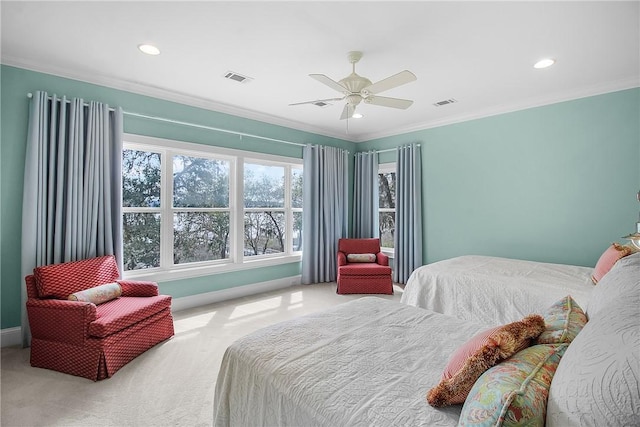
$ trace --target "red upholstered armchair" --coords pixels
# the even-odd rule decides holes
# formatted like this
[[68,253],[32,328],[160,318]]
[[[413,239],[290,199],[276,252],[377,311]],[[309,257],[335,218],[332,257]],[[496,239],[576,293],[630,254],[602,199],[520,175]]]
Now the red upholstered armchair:
[[[171,296],[159,295],[157,284],[153,282],[118,280],[119,272],[114,256],[104,256],[85,260],[45,266],[34,268],[34,274],[25,278],[28,296],[26,304],[32,337],[31,350],[31,366],[50,369],[87,378],[95,381],[110,377],[127,363],[148,349],[175,334],[171,312]],[[69,300],[69,295],[84,291],[79,299],[95,298],[95,287],[116,281],[120,286],[110,285],[116,295],[108,295],[109,302],[97,303]]]
[[380,242],[378,238],[370,238],[366,239],[340,239],[338,243],[337,264],[337,294],[343,294],[364,293],[393,294],[393,290],[391,274],[391,269],[388,265],[388,257],[380,251]]

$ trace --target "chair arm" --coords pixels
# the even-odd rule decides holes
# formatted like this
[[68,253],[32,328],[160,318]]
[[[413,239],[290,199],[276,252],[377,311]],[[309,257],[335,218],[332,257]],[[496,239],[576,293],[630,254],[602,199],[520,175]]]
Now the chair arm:
[[377,264],[385,266],[388,266],[389,264],[389,257],[385,254],[381,252],[380,252],[376,254],[376,260]]
[[33,338],[67,343],[75,345],[84,345],[86,337],[88,336],[88,327],[90,323],[96,320],[96,305],[87,302],[49,299],[40,300],[38,299],[28,299],[26,305],[31,333]]
[[340,266],[345,265],[347,264],[347,260],[346,255],[344,252],[338,251],[337,254],[337,265]]
[[122,291],[122,296],[135,297],[147,297],[160,295],[159,294],[158,286],[156,282],[146,281],[122,280],[117,280],[117,283],[121,285]]

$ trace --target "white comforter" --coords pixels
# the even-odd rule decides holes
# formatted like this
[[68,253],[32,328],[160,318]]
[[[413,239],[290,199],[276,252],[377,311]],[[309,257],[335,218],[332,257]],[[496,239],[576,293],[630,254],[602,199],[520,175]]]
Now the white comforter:
[[456,426],[462,405],[439,409],[433,408],[426,403],[426,392],[438,382],[450,354],[465,341],[484,328],[479,325],[376,297],[367,297],[345,303],[327,310],[267,327],[238,340],[228,348],[224,356],[216,385],[214,408],[214,426]]
[[485,256],[462,256],[422,266],[415,270],[406,284],[401,301],[406,304],[423,308],[488,325],[497,325],[519,320],[530,313],[540,313],[561,298],[570,295],[584,309],[594,286],[591,280],[592,268],[568,265],[544,263]]

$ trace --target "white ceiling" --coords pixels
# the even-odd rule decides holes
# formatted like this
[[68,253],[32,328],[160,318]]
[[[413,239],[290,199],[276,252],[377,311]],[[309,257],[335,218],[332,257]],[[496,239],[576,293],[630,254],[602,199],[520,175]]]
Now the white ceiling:
[[[339,1],[256,2],[180,1],[166,2],[54,2],[1,1],[1,63],[91,82],[356,142],[554,102],[640,86],[640,2],[543,2],[539,1],[519,2],[419,2]],[[362,104],[357,108],[366,117],[356,120],[341,121],[342,103],[323,108],[312,105],[287,106],[291,103],[341,96],[307,75],[320,72],[338,81],[352,72],[346,54],[353,49],[365,52],[355,71],[374,82],[406,69],[418,76],[416,81],[391,90],[381,95],[415,100],[407,111]],[[141,43],[153,43],[163,52],[156,57],[141,54],[136,47]],[[543,57],[554,57],[558,62],[551,68],[536,71],[531,65]],[[222,77],[229,70],[254,78],[246,85]],[[433,103],[454,97],[458,103],[434,108]]]

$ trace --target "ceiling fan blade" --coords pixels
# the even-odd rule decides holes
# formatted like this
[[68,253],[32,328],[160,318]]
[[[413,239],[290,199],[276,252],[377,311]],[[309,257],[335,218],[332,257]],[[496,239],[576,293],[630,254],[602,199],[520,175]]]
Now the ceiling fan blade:
[[308,101],[296,103],[288,104],[290,106],[302,105],[307,104],[313,104],[321,102],[325,103],[328,102],[343,101],[344,97],[341,98],[319,99],[318,100]]
[[348,119],[352,117],[355,111],[355,106],[351,104],[347,103],[344,108],[340,117],[340,120],[343,120]]
[[365,88],[361,91],[368,94],[375,94],[380,93],[410,82],[417,80],[417,78],[414,74],[407,70],[405,70],[375,83]]
[[348,94],[349,90],[337,82],[333,80],[325,75],[321,74],[309,74],[309,76],[320,82],[341,93]]
[[407,109],[413,104],[412,100],[403,99],[386,97],[376,96],[370,96],[364,100],[365,103],[375,105],[394,108],[403,109]]

